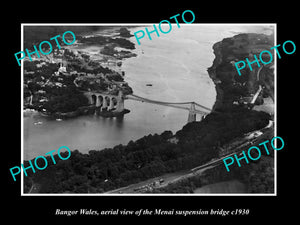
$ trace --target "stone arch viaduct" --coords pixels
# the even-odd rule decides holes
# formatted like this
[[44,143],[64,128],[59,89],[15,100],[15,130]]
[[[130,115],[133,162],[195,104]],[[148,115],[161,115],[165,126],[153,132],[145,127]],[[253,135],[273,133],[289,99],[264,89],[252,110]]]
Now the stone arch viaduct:
[[119,90],[118,95],[112,95],[103,93],[93,92],[84,92],[84,94],[88,99],[90,104],[100,108],[101,111],[106,111],[123,112],[124,110],[124,97],[122,91],[120,91]]

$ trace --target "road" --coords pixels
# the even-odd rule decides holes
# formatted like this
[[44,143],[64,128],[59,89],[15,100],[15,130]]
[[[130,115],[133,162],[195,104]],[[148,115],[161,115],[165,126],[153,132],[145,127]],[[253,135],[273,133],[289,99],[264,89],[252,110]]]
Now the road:
[[[270,136],[274,135],[273,123],[270,122],[267,126],[259,130],[254,131],[247,134],[247,136],[241,138],[242,142],[238,147],[234,146],[226,149],[227,154],[224,155],[220,158],[216,159],[212,159],[211,161],[199,166],[193,168],[189,170],[181,171],[173,173],[165,174],[161,176],[153,178],[134,184],[124,187],[107,192],[105,193],[110,194],[135,193],[141,193],[155,189],[164,187],[172,183],[178,182],[178,181],[186,179],[190,177],[197,176],[201,174],[206,170],[213,168],[217,166],[224,165],[223,160],[228,157],[232,156],[235,154],[239,155],[242,151],[246,150],[251,146],[258,146],[259,142],[260,144],[264,138],[270,139]],[[253,136],[253,133],[257,133],[259,131],[263,132],[258,136]],[[248,138],[251,136],[253,138]]]

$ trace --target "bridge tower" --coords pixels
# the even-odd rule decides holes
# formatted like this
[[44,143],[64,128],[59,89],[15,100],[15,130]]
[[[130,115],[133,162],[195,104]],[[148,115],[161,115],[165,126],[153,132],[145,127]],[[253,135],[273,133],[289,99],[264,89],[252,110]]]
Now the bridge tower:
[[117,98],[117,101],[116,110],[114,111],[119,112],[123,112],[124,110],[124,95],[122,91],[120,90],[119,90]]
[[96,107],[100,107],[101,105],[101,103],[98,95],[96,95]]
[[196,117],[195,106],[195,102],[192,102],[189,110],[188,119],[188,123],[196,121]]
[[107,109],[108,106],[106,97],[104,95],[103,97],[103,101],[102,106],[100,110],[103,111],[103,109]]

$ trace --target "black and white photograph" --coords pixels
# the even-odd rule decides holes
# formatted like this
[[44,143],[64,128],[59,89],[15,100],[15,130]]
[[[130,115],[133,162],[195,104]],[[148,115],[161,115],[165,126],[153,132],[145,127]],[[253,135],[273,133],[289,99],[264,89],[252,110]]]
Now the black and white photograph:
[[[276,40],[276,24],[183,24],[179,25],[165,23],[158,26],[151,24],[104,24],[94,25],[64,24],[60,25],[42,24],[23,24],[23,43],[28,56],[22,60],[23,85],[23,146],[24,168],[28,168],[23,178],[23,195],[55,194],[74,195],[79,194],[98,195],[141,194],[152,195],[169,194],[208,195],[222,195],[276,194],[276,167],[274,150],[267,151],[259,144],[267,141],[266,146],[270,149],[276,126],[275,72],[274,50],[261,54],[263,50],[272,48]],[[246,58],[253,63],[242,69],[243,63]],[[32,45],[39,46],[40,53],[34,52]],[[252,146],[260,146],[252,150],[247,150]],[[259,61],[253,62],[257,54]]]

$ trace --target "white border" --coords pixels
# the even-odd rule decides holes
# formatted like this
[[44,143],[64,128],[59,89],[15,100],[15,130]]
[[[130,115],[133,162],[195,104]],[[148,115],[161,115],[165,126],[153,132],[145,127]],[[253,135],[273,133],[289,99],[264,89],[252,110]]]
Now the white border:
[[[21,196],[147,196],[184,196],[243,196],[277,196],[277,151],[275,151],[274,156],[274,193],[260,193],[230,194],[190,194],[172,194],[168,193],[164,194],[106,194],[102,193],[96,194],[75,193],[67,194],[52,194],[54,193],[44,194],[38,193],[24,194],[23,185],[24,180],[23,173],[21,173]],[[82,23],[21,23],[21,51],[23,51],[24,33],[24,26],[151,26],[154,24],[144,23]],[[201,24],[197,23],[193,23],[191,24],[181,24],[179,25],[190,26],[198,25],[202,26],[209,25],[207,26],[215,25],[228,26],[232,25],[257,26],[274,26],[274,41],[275,47],[277,44],[277,23],[228,23],[224,24],[220,23],[205,23]],[[23,161],[24,142],[23,138],[24,136],[23,117],[23,85],[24,81],[23,76],[23,61],[21,61],[21,164]],[[274,64],[275,89],[274,118],[274,136],[277,136],[277,57],[275,57]]]

